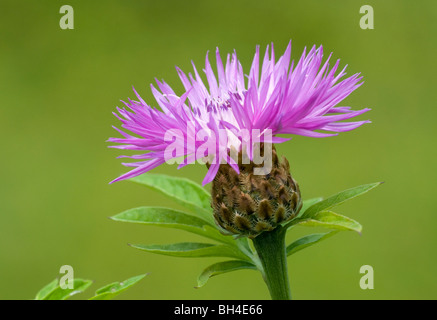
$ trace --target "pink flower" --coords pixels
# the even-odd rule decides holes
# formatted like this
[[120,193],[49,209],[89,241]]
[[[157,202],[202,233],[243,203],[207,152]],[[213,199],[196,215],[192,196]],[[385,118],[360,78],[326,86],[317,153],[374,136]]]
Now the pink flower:
[[[282,57],[276,63],[273,47],[267,48],[260,71],[259,54],[259,47],[257,47],[249,75],[245,76],[241,65],[235,52],[228,56],[224,67],[217,48],[216,57],[218,78],[214,75],[207,53],[204,71],[206,75],[206,86],[193,63],[194,74],[185,74],[177,67],[177,71],[186,91],[179,97],[167,83],[156,80],[159,91],[152,85],[152,92],[161,110],[149,106],[135,91],[138,101],[129,100],[125,105],[130,109],[117,108],[120,115],[115,114],[122,123],[122,128],[136,135],[136,137],[115,128],[125,138],[109,138],[110,142],[122,144],[112,147],[122,149],[137,150],[145,153],[129,157],[141,161],[123,165],[135,168],[112,182],[130,178],[151,170],[169,160],[169,148],[177,149],[176,154],[171,153],[171,158],[186,157],[179,167],[200,159],[207,155],[214,159],[203,182],[208,183],[214,179],[221,162],[228,162],[238,173],[238,166],[229,156],[229,150],[245,151],[251,159],[251,149],[254,142],[241,132],[258,132],[258,136],[269,131],[273,136],[271,143],[280,143],[289,140],[275,136],[279,134],[290,134],[314,137],[324,137],[333,136],[340,132],[352,130],[370,121],[343,122],[370,110],[366,108],[354,112],[350,107],[336,106],[362,84],[358,73],[342,80],[346,67],[337,74],[339,60],[330,68],[329,61],[331,56],[322,64],[323,48],[314,46],[307,54],[305,50],[296,65],[293,60],[290,67],[291,41]],[[196,152],[203,146],[208,152]]]

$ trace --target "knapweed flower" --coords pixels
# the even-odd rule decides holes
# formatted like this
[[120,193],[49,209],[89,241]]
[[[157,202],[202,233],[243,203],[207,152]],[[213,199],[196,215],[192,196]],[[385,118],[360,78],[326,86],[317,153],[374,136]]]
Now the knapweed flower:
[[[280,143],[290,140],[276,135],[287,134],[314,137],[327,137],[354,129],[369,121],[344,122],[369,110],[365,108],[354,112],[350,107],[337,105],[362,84],[359,73],[344,79],[346,67],[338,73],[339,60],[331,67],[329,63],[331,55],[323,62],[323,48],[314,46],[308,52],[304,51],[298,62],[291,61],[291,41],[283,54],[276,62],[273,46],[267,47],[261,67],[259,47],[257,47],[249,74],[245,75],[235,52],[228,55],[224,66],[217,48],[216,53],[217,78],[206,54],[205,66],[206,86],[193,63],[194,74],[186,74],[177,67],[177,71],[185,89],[183,95],[177,95],[166,82],[156,80],[159,90],[152,85],[151,90],[161,110],[148,105],[135,91],[138,101],[124,102],[127,108],[117,108],[119,115],[115,114],[122,123],[122,128],[136,136],[116,128],[124,138],[109,138],[110,142],[122,144],[113,147],[144,152],[130,157],[141,161],[123,164],[135,168],[112,182],[130,178],[146,172],[166,162],[178,160],[180,167],[207,159],[209,169],[202,184],[213,182],[213,208],[217,223],[230,232],[251,235],[274,228],[277,224],[294,216],[300,208],[300,194],[297,185],[289,174],[288,163],[278,161],[274,147],[269,157],[274,160],[266,171],[255,172],[258,178],[247,172],[241,174],[240,170],[261,169],[255,160],[257,146],[266,147],[270,144]],[[268,159],[264,149],[264,160]]]
[[[339,60],[330,68],[329,61],[331,56],[322,64],[323,48],[314,46],[307,54],[305,50],[298,63],[290,62],[291,41],[282,57],[276,62],[272,44],[270,56],[267,48],[260,71],[258,46],[246,82],[242,67],[235,52],[228,57],[224,67],[217,48],[216,54],[218,82],[206,55],[205,72],[208,86],[205,85],[193,63],[194,73],[187,76],[177,67],[178,74],[187,92],[178,96],[167,83],[156,80],[160,92],[151,84],[151,89],[161,110],[148,105],[135,91],[139,101],[130,100],[125,104],[128,108],[117,108],[120,115],[115,114],[121,122],[124,129],[138,135],[133,136],[116,128],[125,138],[110,138],[108,141],[123,144],[112,147],[145,152],[129,158],[143,161],[123,164],[134,169],[118,178],[113,182],[142,174],[166,162],[165,155],[170,145],[174,144],[174,139],[165,139],[176,132],[183,134],[184,142],[177,151],[181,151],[176,157],[189,156],[191,162],[204,157],[204,153],[198,158],[196,152],[199,147],[205,144],[205,138],[212,136],[219,137],[219,129],[226,130],[225,145],[218,140],[208,156],[218,156],[223,149],[230,151],[232,147],[241,152],[243,137],[237,137],[240,132],[252,132],[257,129],[262,133],[270,129],[273,135],[272,143],[280,143],[288,140],[275,136],[281,134],[290,134],[314,137],[327,137],[356,128],[369,121],[339,122],[357,116],[369,110],[352,111],[349,107],[337,106],[340,102],[361,85],[359,73],[340,81],[345,74],[346,67],[336,75],[339,64]],[[219,161],[211,165],[203,183],[207,184],[213,180],[219,168]],[[232,160],[227,157],[228,153],[223,151],[223,158],[218,160],[228,162],[238,171]],[[211,135],[201,138],[199,132]],[[190,141],[194,142],[193,146],[188,145]],[[186,161],[181,166],[190,162]]]

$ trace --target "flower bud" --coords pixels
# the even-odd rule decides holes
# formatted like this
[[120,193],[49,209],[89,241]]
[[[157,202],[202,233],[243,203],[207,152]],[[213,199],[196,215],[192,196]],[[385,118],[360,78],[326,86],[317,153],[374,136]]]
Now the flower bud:
[[239,165],[240,175],[228,164],[221,164],[217,174],[212,184],[212,196],[211,205],[213,209],[215,221],[222,233],[246,236],[253,238],[264,231],[271,231],[280,224],[295,217],[302,206],[300,191],[298,185],[291,175],[288,160],[284,157],[279,161],[275,148],[272,147],[272,168],[269,174],[263,175],[255,175],[253,169],[260,166],[253,163],[242,164],[240,155]]

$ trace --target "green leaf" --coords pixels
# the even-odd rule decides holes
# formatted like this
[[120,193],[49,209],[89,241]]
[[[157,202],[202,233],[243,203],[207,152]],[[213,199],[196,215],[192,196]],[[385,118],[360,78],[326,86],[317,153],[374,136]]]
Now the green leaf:
[[54,279],[54,280],[40,290],[37,294],[35,298],[35,300],[44,300],[44,298],[54,290],[58,285],[58,279]]
[[151,174],[148,173],[132,178],[130,180],[155,190],[171,198],[180,204],[198,214],[212,225],[215,226],[213,219],[210,203],[210,194],[200,185],[188,179],[158,174]]
[[199,276],[197,281],[198,283],[196,288],[199,288],[206,284],[206,283],[211,277],[225,273],[243,269],[251,269],[255,270],[257,269],[255,265],[251,263],[246,261],[236,260],[229,261],[221,262],[211,265],[205,269],[203,271]]
[[147,274],[143,274],[138,276],[132,277],[122,282],[115,282],[107,285],[101,288],[96,291],[95,296],[92,297],[88,300],[108,300],[112,299],[132,286],[144,278]]
[[234,241],[229,237],[224,236],[215,228],[211,228],[209,223],[204,220],[177,210],[167,208],[155,207],[140,207],[125,211],[112,217],[113,220],[118,221],[134,223],[179,229],[194,233],[199,235],[225,243],[235,245]]
[[304,214],[307,209],[316,203],[317,203],[323,200],[323,198],[321,197],[316,197],[318,198],[307,199],[309,200],[304,200],[303,203],[302,207],[298,215],[298,217],[300,217]]
[[249,258],[237,249],[229,246],[223,245],[218,245],[203,243],[183,242],[185,243],[181,243],[158,245],[131,245],[132,247],[148,252],[165,255],[180,257],[230,257],[248,260]]
[[295,223],[303,226],[322,227],[330,228],[340,230],[348,230],[355,231],[361,234],[362,226],[358,222],[348,217],[329,211],[323,211],[315,214],[309,219],[297,219]]
[[[94,282],[90,280],[86,280],[75,278],[77,279],[72,280],[73,282],[73,288],[71,289],[68,288],[64,289],[61,288],[57,282],[57,284],[48,294],[44,296],[41,300],[65,300],[74,295],[82,292],[86,290],[86,289]],[[49,288],[49,285],[53,285],[54,281],[51,283],[42,289],[43,290]]]
[[285,228],[290,229],[293,227],[295,227],[298,221],[298,219],[302,217],[305,213],[308,208],[317,203],[323,200],[323,198],[321,197],[316,197],[318,198],[314,198],[308,199],[303,201],[303,205],[296,218],[292,219],[291,221],[287,221],[284,223],[283,224]]
[[348,200],[358,196],[365,193],[381,184],[381,182],[376,182],[378,183],[374,183],[363,185],[343,191],[332,196],[326,199],[316,203],[309,207],[300,218],[310,218],[319,212],[329,209],[342,203]]
[[337,231],[330,231],[332,232],[325,233],[321,233],[311,234],[303,237],[297,240],[296,240],[286,247],[287,256],[289,256],[303,249],[313,245],[332,236],[337,233],[339,232]]

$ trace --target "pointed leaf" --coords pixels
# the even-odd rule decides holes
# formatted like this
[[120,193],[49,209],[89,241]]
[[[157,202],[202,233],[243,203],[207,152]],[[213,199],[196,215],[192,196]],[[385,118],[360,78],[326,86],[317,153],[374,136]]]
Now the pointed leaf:
[[229,261],[221,262],[211,265],[205,269],[203,271],[199,276],[197,280],[198,284],[196,288],[199,288],[206,284],[206,283],[211,277],[225,273],[243,269],[251,269],[255,270],[257,269],[255,265],[251,263],[246,261],[236,260]]
[[214,225],[210,203],[210,194],[201,186],[190,180],[182,178],[164,175],[147,173],[142,175],[132,178],[130,180],[153,189],[171,198],[180,204],[198,214],[212,225]]
[[313,218],[311,217],[319,212],[326,210],[338,205],[348,200],[358,196],[365,193],[381,184],[381,182],[376,182],[378,183],[374,183],[363,185],[343,191],[332,196],[326,199],[316,203],[309,207],[300,218]]
[[148,252],[165,255],[180,257],[232,257],[247,260],[249,258],[237,249],[224,245],[218,245],[203,243],[183,242],[185,243],[181,243],[158,245],[131,245],[132,247]]
[[304,200],[303,203],[302,207],[298,215],[298,217],[301,217],[305,212],[308,208],[317,203],[323,200],[323,198],[321,197],[316,197],[318,198],[307,199],[309,200]]
[[174,209],[158,207],[139,207],[137,208],[130,209],[111,217],[112,220],[126,222],[161,226],[165,227],[182,229],[191,231],[191,229],[203,229],[203,227],[209,223],[199,218]]
[[142,224],[179,229],[194,233],[199,235],[225,243],[235,245],[234,241],[229,237],[222,235],[216,228],[212,228],[209,223],[204,220],[177,210],[167,208],[155,207],[138,207],[140,208],[129,209],[110,218],[116,221],[135,223]]
[[44,300],[44,298],[54,290],[58,285],[58,279],[54,279],[54,280],[41,289],[37,294],[35,298],[35,300]]
[[91,280],[75,279],[73,281],[73,287],[72,289],[66,288],[67,289],[62,289],[59,285],[59,284],[49,293],[41,300],[65,300],[74,295],[80,293],[84,291],[93,283]]
[[319,242],[328,238],[337,233],[339,232],[337,231],[330,231],[332,232],[325,233],[321,233],[311,234],[303,237],[295,241],[286,247],[287,256],[289,256],[303,249],[313,245]]
[[323,211],[317,213],[310,218],[312,219],[297,219],[295,223],[304,226],[313,226],[319,227],[317,226],[341,230],[351,230],[356,232],[361,233],[362,227],[358,222],[348,217],[329,211]]
[[109,300],[113,299],[113,298],[126,290],[141,280],[147,275],[145,274],[137,276],[128,279],[122,282],[115,282],[107,285],[101,288],[96,291],[95,296],[92,297],[88,300]]

